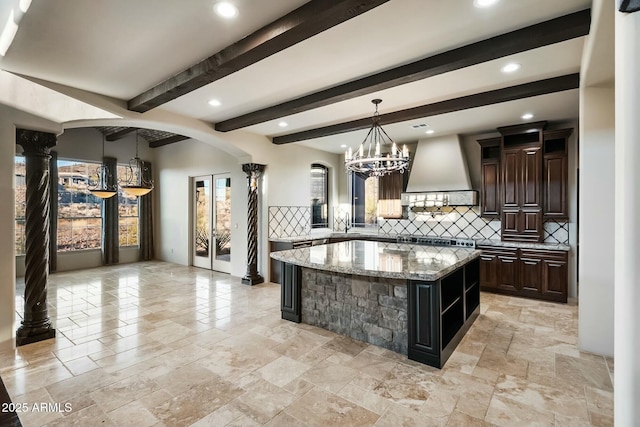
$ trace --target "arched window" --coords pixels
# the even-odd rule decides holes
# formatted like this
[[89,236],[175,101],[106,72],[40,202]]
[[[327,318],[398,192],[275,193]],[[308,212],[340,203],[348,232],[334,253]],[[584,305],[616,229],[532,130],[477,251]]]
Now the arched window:
[[310,191],[311,197],[311,228],[328,228],[328,179],[329,171],[327,167],[321,164],[315,163],[311,165],[311,187]]

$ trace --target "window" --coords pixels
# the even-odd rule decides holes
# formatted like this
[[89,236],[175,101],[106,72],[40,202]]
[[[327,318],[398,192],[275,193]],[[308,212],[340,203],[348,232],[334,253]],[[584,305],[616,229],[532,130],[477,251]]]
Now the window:
[[97,181],[97,169],[100,164],[94,163],[58,160],[58,225],[57,246],[59,252],[101,248],[102,221],[101,216],[102,200],[89,193],[89,182]]
[[328,168],[322,164],[311,164],[311,213],[312,219],[311,224],[312,228],[324,228],[328,227]]
[[[138,246],[138,225],[139,221],[138,212],[138,197],[129,195],[120,190],[118,194],[119,204],[119,244],[121,247],[126,246]],[[129,169],[127,165],[119,165],[117,168],[117,176],[120,178],[125,178]]]
[[15,185],[16,189],[15,198],[15,241],[16,255],[25,255],[25,217],[26,195],[26,166],[24,156],[15,156]]
[[389,174],[381,177],[368,177],[364,175],[352,173],[351,178],[352,227],[365,227],[376,226],[378,217],[391,218],[402,218],[402,208],[400,202],[400,194],[404,187],[404,175],[396,173]]

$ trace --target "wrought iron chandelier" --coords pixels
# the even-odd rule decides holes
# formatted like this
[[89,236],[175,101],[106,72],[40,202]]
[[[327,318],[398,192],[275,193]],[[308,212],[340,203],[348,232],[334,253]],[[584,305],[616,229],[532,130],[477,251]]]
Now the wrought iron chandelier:
[[125,176],[119,183],[122,190],[126,193],[132,196],[142,196],[148,194],[154,187],[154,183],[152,179],[146,179],[149,174],[149,169],[139,157],[138,152],[138,133],[136,130],[136,155],[130,160],[128,165],[125,169]]
[[[374,98],[371,102],[375,105],[375,112],[372,118],[373,124],[367,135],[354,154],[350,147],[345,153],[345,167],[347,171],[365,174],[369,176],[381,176],[395,172],[403,173],[408,169],[409,163],[409,153],[405,144],[401,150],[397,148],[396,143],[391,139],[380,125],[378,106],[383,100]],[[391,151],[386,153],[382,153],[382,145],[391,146]]]
[[95,173],[97,177],[97,182],[91,182],[90,184],[89,191],[94,195],[102,199],[106,199],[112,197],[117,194],[117,184],[111,184],[113,175],[104,162],[104,152],[105,138],[103,134],[102,145],[102,162],[100,166],[96,168]]

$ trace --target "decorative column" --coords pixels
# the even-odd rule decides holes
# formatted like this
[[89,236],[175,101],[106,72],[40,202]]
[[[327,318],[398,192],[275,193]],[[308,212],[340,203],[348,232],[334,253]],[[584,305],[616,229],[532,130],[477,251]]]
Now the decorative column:
[[47,301],[47,285],[49,268],[50,212],[50,182],[49,165],[51,156],[50,148],[55,146],[57,139],[55,134],[22,129],[16,129],[16,143],[22,146],[26,165],[26,191],[25,230],[26,228],[24,314],[22,324],[16,332],[16,344],[19,346],[48,339],[55,337],[55,331],[48,316]]
[[247,174],[248,184],[248,207],[247,230],[247,271],[245,275],[242,279],[242,283],[248,285],[253,285],[265,282],[264,279],[257,271],[258,255],[258,179],[265,169],[265,165],[252,163],[242,164],[242,170]]

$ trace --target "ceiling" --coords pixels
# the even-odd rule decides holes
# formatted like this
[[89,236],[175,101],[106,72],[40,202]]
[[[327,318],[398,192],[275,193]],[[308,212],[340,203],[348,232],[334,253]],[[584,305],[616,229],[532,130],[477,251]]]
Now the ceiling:
[[[214,13],[213,6],[218,0],[113,0],[99,2],[80,0],[33,0],[25,15],[20,17],[19,6],[26,0],[3,0],[0,5],[0,25],[6,21],[12,11],[20,18],[17,33],[5,56],[0,58],[0,69],[126,101],[130,100],[224,49],[305,4],[307,0],[230,0],[240,12],[234,19],[224,19]],[[474,0],[388,0],[380,5],[181,96],[155,107],[215,124],[458,48],[591,7],[590,0],[501,0],[487,9],[474,7]],[[372,98],[381,98],[380,113],[384,114],[579,72],[585,36],[580,36],[456,69],[402,84],[346,96],[317,107],[239,128],[271,138],[370,117],[373,112]],[[578,90],[574,88],[551,93],[439,114],[400,120],[383,126],[395,141],[406,142],[453,133],[485,133],[501,126],[523,122],[521,115],[527,112],[534,114],[532,120],[566,121],[578,118]],[[337,153],[344,151],[344,144],[356,146],[367,131],[357,130],[330,136],[321,136],[295,143]],[[511,60],[522,65],[520,70],[510,74],[501,73],[500,68]],[[213,98],[222,104],[214,108],[207,103]],[[338,1],[312,0],[317,3],[336,4]],[[433,130],[433,135],[425,135],[425,129]],[[289,125],[280,128],[281,120]]]

